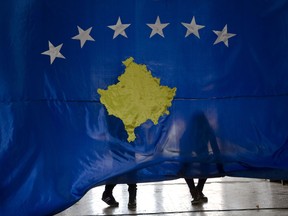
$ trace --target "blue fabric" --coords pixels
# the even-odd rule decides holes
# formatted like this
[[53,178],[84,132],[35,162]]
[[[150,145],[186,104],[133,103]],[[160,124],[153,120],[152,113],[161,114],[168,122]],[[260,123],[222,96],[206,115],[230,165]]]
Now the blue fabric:
[[[0,178],[0,215],[50,215],[68,207],[77,201],[91,188],[110,182],[117,183],[158,181],[186,177],[241,176],[259,178],[288,179],[288,0],[265,1],[261,0],[186,0],[166,0],[80,1],[48,0],[10,0],[1,2],[0,13]],[[106,89],[110,85],[117,83],[117,78],[125,70],[122,61],[131,56],[139,63],[146,64],[154,77],[160,78],[162,85],[178,88],[170,109],[170,115],[161,116],[156,126],[149,120],[135,130],[136,140],[131,143],[126,142],[127,134],[120,119],[108,115],[105,107],[100,103],[97,88]],[[87,41],[81,50],[79,41],[70,38],[78,34],[77,25],[84,30],[93,27],[90,34],[96,41]],[[206,27],[199,30],[200,39],[192,34],[185,38],[187,29],[180,23],[190,23],[194,15],[197,24]],[[60,53],[66,58],[56,58],[50,65],[50,56],[40,54],[48,50],[49,40],[55,47],[63,43]],[[149,39],[152,29],[146,25],[155,23],[158,15],[162,23],[170,23],[163,31],[165,38],[157,34]],[[218,36],[213,31],[221,31],[227,25],[228,33],[237,34],[230,38],[228,48],[223,42],[213,45]],[[120,35],[113,39],[114,31],[106,26],[116,25],[119,16],[123,24],[132,24],[125,30],[127,37]]]

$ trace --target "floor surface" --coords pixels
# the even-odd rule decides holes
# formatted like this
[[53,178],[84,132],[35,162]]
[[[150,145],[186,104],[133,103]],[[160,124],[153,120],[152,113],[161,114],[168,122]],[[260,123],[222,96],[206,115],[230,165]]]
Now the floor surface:
[[177,216],[241,216],[249,216],[253,215],[270,216],[288,216],[288,185],[284,185],[266,180],[260,179],[239,178],[225,177],[223,178],[214,178],[208,179],[203,191],[208,198],[208,203],[195,206],[191,204],[191,197],[187,186],[184,179],[180,179],[171,181],[144,183],[138,184],[137,199],[137,207],[134,211],[127,208],[128,200],[128,196],[127,185],[123,184],[116,186],[113,193],[114,197],[119,203],[119,207],[112,208],[107,206],[101,199],[104,186],[100,186],[92,189],[77,203],[64,211],[54,216],[85,216],[108,215],[137,215],[146,216],[150,215]]

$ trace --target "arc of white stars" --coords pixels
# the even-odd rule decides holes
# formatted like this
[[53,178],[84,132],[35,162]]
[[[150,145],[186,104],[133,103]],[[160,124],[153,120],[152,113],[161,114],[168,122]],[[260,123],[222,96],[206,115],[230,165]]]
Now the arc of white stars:
[[152,30],[151,35],[150,33],[150,38],[154,36],[156,34],[158,34],[164,38],[164,36],[163,29],[167,27],[170,24],[168,23],[161,23],[159,16],[158,15],[155,23],[156,24],[147,24]]
[[129,27],[132,24],[122,24],[121,19],[120,17],[119,17],[116,24],[114,25],[106,26],[109,28],[113,30],[114,30],[114,32],[113,39],[114,39],[119,35],[121,35],[127,38],[128,38],[125,32],[125,29]]
[[196,23],[194,15],[191,21],[191,23],[182,23],[184,22],[180,23],[187,28],[187,31],[185,37],[187,37],[191,34],[193,34],[200,39],[199,30],[205,27],[206,26],[198,25]]
[[221,42],[223,42],[228,48],[228,39],[232,38],[232,37],[236,36],[236,34],[228,33],[227,30],[227,24],[226,24],[223,29],[224,30],[220,31],[213,30],[214,33],[218,36],[213,45],[217,44]]
[[92,27],[91,27],[84,31],[83,29],[78,26],[77,25],[78,31],[79,34],[73,37],[72,38],[72,39],[79,40],[80,40],[80,44],[81,48],[83,47],[87,40],[90,41],[95,41],[90,35],[90,33],[92,29]]
[[65,59],[65,58],[60,52],[61,49],[63,45],[63,43],[57,46],[58,47],[54,47],[54,45],[49,41],[48,40],[49,50],[46,51],[41,53],[41,54],[45,55],[49,55],[50,57],[50,64],[52,64],[56,58],[61,58]]

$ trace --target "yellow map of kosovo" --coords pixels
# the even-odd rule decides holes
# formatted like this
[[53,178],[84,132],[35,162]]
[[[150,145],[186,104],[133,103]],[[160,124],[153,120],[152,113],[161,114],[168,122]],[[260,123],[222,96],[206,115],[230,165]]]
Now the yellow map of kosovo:
[[126,67],[125,71],[122,75],[118,77],[118,83],[114,85],[108,86],[108,90],[99,89],[97,91],[100,95],[100,101],[106,108],[109,115],[113,115],[121,119],[128,134],[128,142],[134,141],[136,137],[134,132],[135,128],[150,119],[155,125],[158,124],[158,119],[165,114],[169,114],[168,108],[172,105],[172,101],[176,93],[176,88],[170,88],[166,86],[160,86],[160,79],[153,77],[150,71],[148,71],[146,65],[137,64],[132,57],[126,59],[123,63]]

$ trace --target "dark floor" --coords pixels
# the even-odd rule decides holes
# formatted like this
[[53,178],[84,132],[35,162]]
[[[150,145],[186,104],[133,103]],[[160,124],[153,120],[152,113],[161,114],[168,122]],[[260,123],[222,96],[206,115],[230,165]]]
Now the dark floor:
[[127,208],[128,196],[127,185],[117,185],[114,190],[114,196],[119,203],[119,207],[113,208],[107,206],[101,199],[104,186],[101,186],[91,189],[77,204],[54,216],[73,216],[116,215],[156,215],[171,216],[175,215],[180,216],[235,216],[249,216],[253,215],[270,216],[288,216],[288,185],[283,184],[261,179],[235,178],[228,177],[218,178],[208,179],[203,191],[208,198],[208,203],[196,206],[191,206],[191,199],[188,188],[183,179],[169,181],[138,184],[137,207],[134,211]]

